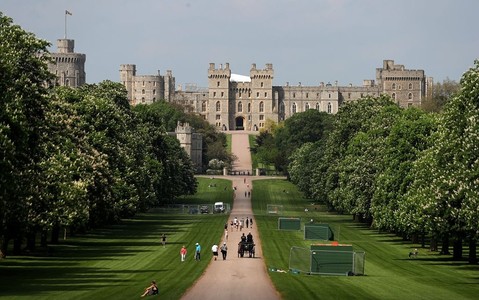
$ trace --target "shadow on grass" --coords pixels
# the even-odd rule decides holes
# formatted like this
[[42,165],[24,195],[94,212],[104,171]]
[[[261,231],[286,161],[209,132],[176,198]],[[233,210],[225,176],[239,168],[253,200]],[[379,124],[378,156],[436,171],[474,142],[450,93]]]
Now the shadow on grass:
[[[123,221],[119,224],[106,227],[84,234],[78,234],[63,241],[58,244],[49,246],[46,251],[38,250],[38,256],[9,256],[5,259],[0,261],[0,295],[5,296],[45,296],[50,292],[73,291],[87,291],[107,288],[113,284],[125,284],[131,281],[135,274],[162,273],[169,271],[168,269],[155,269],[155,266],[148,266],[143,270],[137,270],[142,267],[136,266],[134,260],[142,255],[154,254],[161,245],[160,237],[163,233],[167,234],[186,231],[186,227],[197,222],[201,222],[200,218],[193,218],[181,215],[143,214],[134,219]],[[178,245],[182,242],[167,242],[166,248]]]

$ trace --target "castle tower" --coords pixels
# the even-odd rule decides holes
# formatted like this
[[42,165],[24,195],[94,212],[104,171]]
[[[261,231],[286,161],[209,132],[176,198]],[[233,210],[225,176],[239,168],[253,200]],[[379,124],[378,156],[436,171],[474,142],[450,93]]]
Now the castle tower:
[[196,172],[201,172],[202,162],[202,135],[194,132],[193,128],[188,123],[184,123],[178,122],[175,131],[177,139],[180,143],[180,145],[185,151],[189,156],[192,161],[195,168]]
[[74,40],[68,39],[57,39],[57,53],[51,53],[51,56],[55,63],[49,63],[48,67],[49,71],[57,76],[55,85],[75,87],[78,87],[86,83],[85,65],[86,55],[74,52]]
[[164,100],[168,102],[172,102],[174,100],[175,90],[175,85],[176,87],[175,81],[175,77],[173,77],[172,72],[171,70],[167,70],[167,72],[165,76],[164,77]]
[[120,80],[121,82],[125,87],[127,91],[127,96],[129,100],[130,100],[130,104],[134,104],[131,101],[132,101],[133,87],[134,78],[136,75],[136,65],[132,64],[124,64],[120,65]]
[[252,64],[250,71],[251,85],[251,90],[252,94],[251,99],[251,130],[257,130],[260,128],[264,127],[266,119],[270,119],[278,122],[277,112],[277,99],[273,100],[273,85],[274,71],[271,63],[266,64],[264,69],[257,69],[256,64]]
[[231,71],[229,67],[229,63],[226,63],[224,69],[222,64],[217,70],[214,63],[210,63],[208,71],[208,83],[209,91],[207,107],[205,107],[207,105],[202,105],[202,110],[205,108],[206,118],[210,124],[215,124],[217,128],[224,130],[231,129],[234,125],[234,123],[230,121],[229,114],[231,109],[230,104],[230,85]]

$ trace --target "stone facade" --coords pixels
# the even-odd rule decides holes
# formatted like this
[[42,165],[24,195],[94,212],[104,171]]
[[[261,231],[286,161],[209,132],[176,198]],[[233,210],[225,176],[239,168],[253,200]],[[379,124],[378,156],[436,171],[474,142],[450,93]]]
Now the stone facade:
[[202,171],[202,135],[198,133],[195,133],[193,128],[188,123],[184,123],[178,122],[174,133],[168,133],[171,135],[176,136],[176,137],[180,143],[180,145],[190,157],[193,163],[196,172],[199,173]]
[[55,63],[50,63],[48,66],[49,71],[58,77],[54,83],[56,85],[63,86],[78,87],[86,83],[85,65],[86,55],[74,52],[74,40],[68,39],[57,39],[57,53],[51,53],[51,56]]
[[150,104],[158,100],[163,99],[167,101],[171,101],[174,99],[175,91],[175,79],[172,75],[172,71],[168,69],[166,75],[162,76],[158,70],[158,75],[136,75],[136,65],[132,64],[124,64],[120,66],[120,80],[122,84],[124,84],[128,93],[128,98],[132,105],[141,104]]
[[[296,85],[273,86],[274,72],[272,64],[266,64],[264,69],[257,69],[256,64],[252,64],[249,76],[243,76],[232,73],[228,62],[216,68],[215,63],[210,63],[208,71],[208,89],[169,91],[169,98],[145,98],[144,103],[151,103],[158,99],[163,99],[183,104],[190,111],[200,115],[211,124],[222,130],[241,130],[256,131],[265,126],[265,122],[269,119],[276,122],[280,122],[299,112],[303,112],[309,109],[315,109],[333,114],[337,113],[341,104],[351,101],[355,101],[366,96],[378,96],[382,94],[388,94],[400,107],[420,106],[422,102],[431,91],[432,79],[426,77],[423,70],[410,70],[401,65],[396,65],[393,60],[383,60],[383,68],[376,68],[376,79],[363,80],[363,86],[339,86],[336,81],[334,84],[321,82],[318,86],[304,86],[300,83]],[[131,98],[132,88],[124,78],[121,71],[121,79],[128,91],[131,104],[136,104],[137,98]]]

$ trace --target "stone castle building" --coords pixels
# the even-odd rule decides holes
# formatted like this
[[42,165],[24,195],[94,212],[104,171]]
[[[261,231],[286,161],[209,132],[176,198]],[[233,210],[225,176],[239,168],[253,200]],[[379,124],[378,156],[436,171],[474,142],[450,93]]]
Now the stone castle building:
[[55,63],[49,63],[48,67],[49,71],[57,76],[56,82],[53,83],[56,85],[63,86],[78,87],[86,83],[85,65],[86,55],[74,52],[74,40],[68,39],[57,39],[57,50],[58,52],[50,54]]
[[178,122],[174,133],[169,133],[169,135],[175,136],[180,143],[180,145],[190,157],[193,163],[196,172],[202,172],[202,148],[203,150],[202,141],[202,135],[198,133],[195,133],[193,128],[188,123],[184,123]]
[[141,104],[150,104],[158,100],[165,100],[169,102],[174,100],[175,90],[175,79],[172,75],[172,71],[168,70],[165,76],[160,75],[160,71],[158,71],[158,75],[136,75],[136,65],[130,64],[124,64],[120,66],[120,79],[122,84],[124,84],[128,93],[128,98],[132,105]]
[[[289,85],[277,86],[273,85],[274,73],[272,64],[266,64],[264,69],[257,69],[256,64],[252,64],[249,76],[240,75],[232,73],[229,64],[221,65],[217,69],[214,63],[210,63],[208,71],[208,89],[191,88],[174,90],[175,79],[169,70],[166,76],[137,76],[130,70],[135,70],[135,65],[122,65],[120,69],[120,77],[128,92],[130,102],[133,106],[138,103],[151,103],[160,99],[182,104],[190,111],[200,115],[211,124],[222,130],[251,130],[256,131],[264,127],[267,119],[277,122],[283,121],[296,113],[314,109],[332,114],[337,113],[339,106],[344,103],[358,100],[366,96],[378,96],[382,94],[388,94],[400,107],[420,106],[422,102],[431,91],[432,79],[426,77],[423,70],[410,70],[401,65],[395,64],[393,60],[383,60],[383,68],[376,68],[376,80],[364,80],[362,86],[339,86],[336,81],[334,84],[321,82],[318,86]],[[165,88],[158,92],[158,86]]]

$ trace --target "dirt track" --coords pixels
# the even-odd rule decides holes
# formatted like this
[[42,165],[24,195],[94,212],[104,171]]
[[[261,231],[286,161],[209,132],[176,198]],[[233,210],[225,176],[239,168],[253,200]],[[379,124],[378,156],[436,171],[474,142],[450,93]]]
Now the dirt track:
[[[231,176],[232,184],[236,189],[230,220],[236,216],[239,219],[249,217],[253,217],[253,226],[239,231],[231,231],[228,226],[228,254],[227,259],[223,261],[220,252],[218,261],[212,260],[202,276],[185,294],[181,299],[219,299],[223,300],[228,299],[260,299],[265,300],[281,298],[274,288],[267,274],[267,270],[262,256],[261,241],[255,226],[256,224],[252,211],[250,197],[245,197],[245,193],[251,190],[251,176]],[[251,169],[251,158],[249,150],[248,134],[244,132],[236,132],[232,134],[232,150],[238,159],[235,164],[234,169],[239,170]],[[248,234],[249,231],[252,234],[256,245],[255,252],[255,258],[243,257],[238,258],[237,251],[238,247],[237,245],[242,233]],[[203,245],[204,251],[210,251],[212,245]],[[219,246],[224,242],[224,238],[217,242]]]

